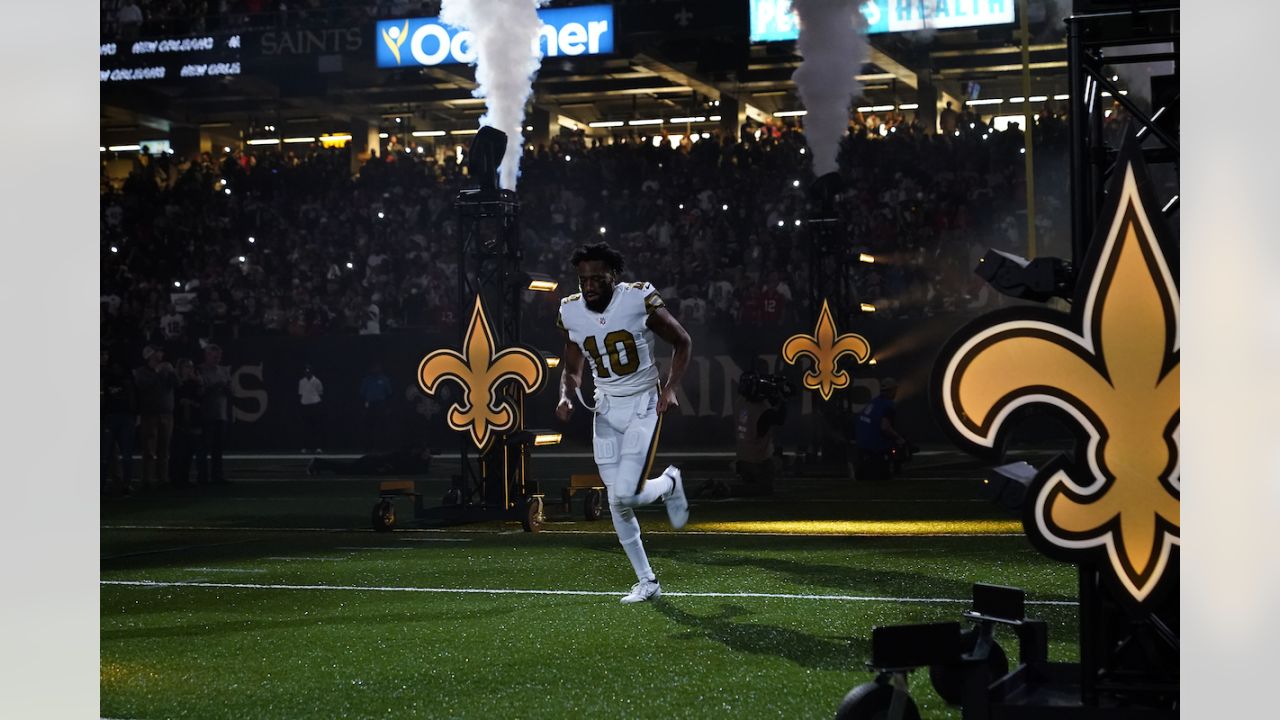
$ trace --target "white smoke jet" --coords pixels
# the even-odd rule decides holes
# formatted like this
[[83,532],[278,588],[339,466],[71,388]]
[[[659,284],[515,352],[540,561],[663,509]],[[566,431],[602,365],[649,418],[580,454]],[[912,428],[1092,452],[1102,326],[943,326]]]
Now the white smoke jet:
[[479,120],[479,125],[488,125],[506,133],[508,142],[500,167],[500,184],[503,189],[515,190],[523,144],[523,126],[525,105],[532,92],[533,79],[540,65],[542,55],[537,42],[540,24],[536,11],[546,0],[443,0],[440,16],[442,22],[472,31],[474,38],[476,77],[478,86],[472,95],[486,99],[486,112]]
[[814,173],[820,176],[836,170],[839,144],[848,129],[850,101],[861,90],[862,84],[856,78],[868,56],[868,46],[865,35],[866,20],[858,8],[858,0],[791,0],[800,24],[797,50],[804,60],[792,76],[807,113],[804,120],[805,136],[813,153]]

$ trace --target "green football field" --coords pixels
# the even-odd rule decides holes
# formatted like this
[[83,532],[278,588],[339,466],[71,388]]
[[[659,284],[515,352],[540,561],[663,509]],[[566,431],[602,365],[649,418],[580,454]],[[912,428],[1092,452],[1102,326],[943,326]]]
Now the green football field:
[[[393,533],[373,533],[368,526],[379,478],[307,477],[300,461],[245,462],[232,465],[230,485],[103,500],[101,535],[101,715],[108,718],[488,718],[492,717],[653,718],[831,718],[847,690],[874,677],[866,668],[873,626],[961,619],[975,581],[1012,585],[1028,591],[1028,615],[1050,622],[1050,660],[1076,660],[1075,570],[1038,555],[1009,513],[979,498],[979,467],[945,452],[918,458],[904,477],[884,485],[787,474],[771,500],[693,501],[689,527],[672,532],[660,505],[640,512],[646,547],[665,594],[656,602],[625,606],[617,601],[635,580],[607,518],[587,523],[576,502],[570,514],[550,503],[544,532],[524,533],[518,522],[493,521],[441,528],[414,523],[408,500],[401,500],[399,526]],[[911,674],[911,692],[925,718],[959,718],[934,694],[924,670]],[[442,495],[453,468],[444,460],[417,486],[430,498]],[[547,477],[585,471],[589,458],[546,462]],[[1006,632],[997,637],[1015,658],[1017,642]],[[559,485],[547,480],[548,499],[559,499]],[[695,487],[700,473],[691,469],[685,479]]]

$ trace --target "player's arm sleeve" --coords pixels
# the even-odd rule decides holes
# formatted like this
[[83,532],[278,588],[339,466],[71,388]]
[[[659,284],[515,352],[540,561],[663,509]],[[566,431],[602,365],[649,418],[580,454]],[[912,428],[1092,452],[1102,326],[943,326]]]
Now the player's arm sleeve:
[[641,288],[646,314],[651,316],[657,309],[666,307],[666,303],[662,298],[660,294],[652,284],[645,282]]

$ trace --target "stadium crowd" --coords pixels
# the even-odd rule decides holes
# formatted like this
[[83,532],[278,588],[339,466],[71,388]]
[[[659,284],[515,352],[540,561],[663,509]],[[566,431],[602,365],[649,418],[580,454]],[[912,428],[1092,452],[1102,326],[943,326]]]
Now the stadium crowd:
[[[381,154],[370,157],[353,175],[348,150],[288,147],[286,151],[235,151],[183,161],[169,155],[139,156],[124,183],[103,181],[101,235],[103,337],[126,346],[223,340],[254,335],[374,334],[407,328],[454,327],[457,227],[452,204],[458,191],[472,183],[456,160],[465,152],[438,153],[392,134]],[[741,142],[712,133],[695,141],[633,136],[605,144],[573,134],[525,151],[519,188],[525,269],[551,275],[571,287],[573,277],[564,260],[579,243],[607,240],[626,253],[631,274],[653,281],[686,323],[787,323],[806,294],[809,269],[805,192],[813,177],[804,135],[797,127],[779,125],[744,134]],[[976,118],[962,116],[952,135],[928,135],[906,118],[858,117],[840,150],[841,173],[849,187],[837,203],[852,260],[863,251],[877,258],[873,265],[846,262],[858,301],[873,303],[892,317],[914,317],[995,303],[971,270],[987,246],[1019,252],[1026,248],[1021,131],[991,131]],[[1036,125],[1040,247],[1067,247],[1063,185],[1065,124],[1047,112]],[[529,294],[527,311],[534,320],[551,318],[556,299]]]
[[[459,190],[475,184],[464,172],[466,148],[451,145],[445,152],[390,133],[383,148],[353,171],[349,149],[287,146],[287,152],[253,148],[183,159],[169,154],[132,156],[132,170],[120,183],[107,177],[105,152],[101,202],[101,286],[105,451],[137,445],[144,457],[138,476],[144,483],[183,482],[194,462],[200,480],[219,482],[222,429],[227,421],[226,378],[217,377],[217,344],[244,337],[367,334],[456,328],[458,223],[452,204]],[[651,280],[686,326],[729,334],[737,326],[788,326],[807,317],[809,265],[806,190],[813,180],[810,151],[798,126],[779,124],[744,130],[740,140],[710,132],[697,138],[634,135],[605,142],[570,133],[539,147],[525,146],[519,189],[524,268],[559,279],[563,293],[525,293],[527,326],[551,328],[560,296],[576,282],[566,260],[575,246],[604,239],[623,251],[629,264],[625,277]],[[998,133],[967,114],[956,114],[950,134],[927,134],[908,117],[857,116],[841,146],[838,165],[847,187],[836,203],[848,251],[843,263],[858,301],[875,304],[878,318],[919,318],[939,313],[980,311],[999,301],[971,272],[977,258],[988,246],[1019,252],[1025,247],[1022,134],[1015,126]],[[1065,186],[1065,129],[1062,118],[1047,112],[1036,129],[1040,247],[1068,247],[1064,209],[1055,189]],[[132,469],[114,462],[113,478],[130,478]],[[126,432],[127,418],[137,416],[137,432]],[[856,262],[860,252],[875,256],[873,264]]]

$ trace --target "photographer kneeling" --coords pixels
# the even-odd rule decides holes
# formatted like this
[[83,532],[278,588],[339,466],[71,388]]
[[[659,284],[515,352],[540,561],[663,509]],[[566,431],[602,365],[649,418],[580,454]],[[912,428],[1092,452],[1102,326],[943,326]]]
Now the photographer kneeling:
[[896,465],[901,465],[901,456],[909,451],[909,445],[894,426],[896,411],[894,400],[897,390],[897,382],[891,378],[886,378],[881,381],[879,395],[867,404],[855,422],[855,441],[857,448],[854,475],[855,479],[862,481],[891,480]]

